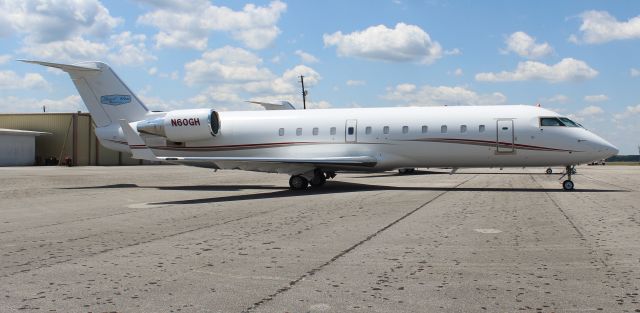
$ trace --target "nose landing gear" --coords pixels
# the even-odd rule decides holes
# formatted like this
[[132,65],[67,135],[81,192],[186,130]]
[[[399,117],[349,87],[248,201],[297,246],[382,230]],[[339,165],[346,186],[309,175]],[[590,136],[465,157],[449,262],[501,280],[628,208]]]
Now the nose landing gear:
[[567,167],[566,165],[565,173],[559,178],[561,179],[567,176],[567,178],[562,184],[564,190],[566,191],[570,191],[574,190],[574,184],[571,179],[572,174],[576,174],[575,166],[573,165],[568,165]]

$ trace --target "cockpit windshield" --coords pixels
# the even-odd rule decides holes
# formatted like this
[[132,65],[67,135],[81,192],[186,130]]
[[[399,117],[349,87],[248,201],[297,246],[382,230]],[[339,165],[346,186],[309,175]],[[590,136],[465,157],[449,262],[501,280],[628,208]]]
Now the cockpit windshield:
[[582,127],[581,125],[567,118],[563,117],[541,117],[540,120],[540,126],[554,126],[573,127]]

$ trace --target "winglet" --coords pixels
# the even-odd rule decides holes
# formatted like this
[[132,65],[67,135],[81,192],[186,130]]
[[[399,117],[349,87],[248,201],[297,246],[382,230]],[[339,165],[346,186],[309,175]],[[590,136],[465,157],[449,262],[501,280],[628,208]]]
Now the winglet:
[[151,150],[137,133],[132,129],[127,120],[121,119],[119,122],[127,141],[132,153],[132,157],[136,159],[142,159],[146,160],[157,161],[158,159]]

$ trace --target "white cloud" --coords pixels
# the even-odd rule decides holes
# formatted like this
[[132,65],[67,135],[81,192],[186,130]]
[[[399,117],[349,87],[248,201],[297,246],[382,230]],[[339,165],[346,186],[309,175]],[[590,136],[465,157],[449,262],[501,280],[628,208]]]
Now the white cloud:
[[227,46],[203,53],[202,58],[185,64],[185,82],[189,85],[217,83],[239,82],[262,81],[273,78],[273,74],[268,69],[263,67],[259,67],[263,61],[256,55],[244,49]]
[[139,65],[147,61],[156,59],[146,49],[145,42],[147,38],[143,35],[136,35],[126,32],[119,34],[113,34],[114,29],[123,23],[123,19],[111,16],[107,8],[99,0],[44,0],[40,1],[30,0],[26,1],[9,0],[0,2],[0,24],[2,24],[2,15],[6,16],[7,26],[23,40],[18,52],[40,59],[62,62],[74,62],[92,60],[107,60],[120,65]]
[[152,76],[156,75],[158,72],[158,71],[157,67],[152,67],[148,70],[148,74]]
[[639,104],[635,106],[629,106],[626,108],[626,112],[630,114],[640,114],[640,104]]
[[640,76],[640,70],[635,68],[631,68],[630,71],[631,78],[632,77],[636,77]]
[[87,111],[79,95],[72,95],[65,98],[56,100],[48,99],[41,100],[35,99],[27,99],[10,96],[4,98],[0,98],[0,111],[9,113],[12,112],[18,112],[22,113],[27,112],[42,112],[45,105],[46,109],[46,112],[68,112]]
[[494,82],[537,80],[545,80],[551,82],[576,81],[580,81],[595,78],[599,72],[588,66],[585,62],[571,58],[564,58],[559,63],[550,66],[536,61],[527,61],[518,63],[516,70],[512,72],[504,71],[497,73],[487,72],[489,73],[478,73],[475,77],[477,81]]
[[324,34],[323,37],[325,47],[332,46],[336,46],[338,55],[348,57],[357,57],[375,60],[379,60],[399,62],[416,62],[429,64],[442,57],[443,52],[439,43],[431,40],[429,34],[417,26],[398,23],[392,30],[383,25],[373,26],[362,31],[358,31],[345,35],[339,31],[332,34]]
[[57,41],[39,44],[31,44],[23,46],[20,50],[22,52],[30,55],[39,59],[56,61],[61,62],[76,62],[80,60],[98,60],[104,58],[107,54],[110,48],[104,44],[92,42],[79,37],[76,37],[71,39],[62,41]]
[[[317,84],[322,77],[315,70],[305,65],[298,65],[285,71],[279,76],[273,73],[262,65],[263,61],[257,55],[244,49],[226,46],[222,48],[203,53],[202,57],[185,65],[185,82],[190,86],[203,85],[208,86],[197,95],[189,99],[189,102],[200,106],[213,105],[230,109],[260,109],[261,107],[246,104],[241,99],[263,99],[282,100],[295,99],[300,100],[300,94],[299,75],[305,75],[305,88],[309,89]],[[314,102],[310,99],[310,103]]]
[[179,1],[145,1],[156,7],[154,11],[143,15],[138,18],[138,23],[155,26],[159,31],[154,37],[156,41],[156,47],[191,48],[204,51],[207,47],[209,33],[215,31],[228,33],[232,38],[241,42],[246,46],[253,49],[263,49],[270,45],[280,33],[280,29],[276,26],[281,14],[286,11],[287,5],[279,0],[272,1],[268,6],[263,7],[252,4],[245,5],[241,11],[235,11],[227,7],[212,5],[209,1],[200,0],[187,3]]
[[571,34],[570,41],[576,43],[599,44],[614,40],[635,39],[640,38],[640,15],[632,18],[625,22],[619,22],[616,18],[605,11],[584,11],[580,16],[582,23],[580,27],[580,36]]
[[362,80],[347,80],[346,85],[349,86],[362,86],[366,85],[366,82]]
[[0,65],[4,64],[10,61],[12,57],[12,55],[4,54],[6,55],[0,55]]
[[40,74],[34,73],[28,73],[21,77],[13,71],[0,71],[0,90],[33,89],[38,89],[49,88],[49,85],[46,81]]
[[462,53],[462,51],[460,49],[456,48],[453,49],[444,51],[444,55],[461,55]]
[[142,34],[135,35],[128,31],[126,31],[119,34],[110,36],[110,42],[116,46],[118,50],[108,56],[108,59],[113,63],[120,65],[141,65],[148,61],[158,60],[157,58],[148,51],[145,44],[146,36]]
[[601,107],[595,106],[591,105],[593,106],[588,106],[586,107],[578,113],[578,115],[583,117],[586,116],[591,116],[598,115],[604,113],[603,109]]
[[112,30],[124,21],[120,18],[112,17],[107,8],[97,0],[44,0],[40,1],[32,0],[28,1],[18,0],[5,0],[0,3],[0,10],[7,18],[9,25],[13,31],[24,35],[26,42],[38,44],[69,40],[86,35],[95,37],[104,38],[110,34]]
[[600,102],[605,101],[609,99],[608,96],[607,96],[603,94],[598,94],[600,95],[588,95],[584,97],[584,100],[588,102]]
[[396,86],[388,88],[386,93],[383,97],[384,99],[401,102],[406,105],[415,106],[429,106],[452,105],[497,105],[506,104],[507,99],[504,94],[497,92],[489,94],[479,94],[464,87],[458,86],[453,87],[447,86],[434,86],[426,85],[419,87],[413,84],[400,84]]
[[504,53],[514,52],[515,53],[522,57],[532,59],[537,59],[543,57],[552,53],[554,49],[546,42],[539,44],[535,43],[536,39],[523,32],[520,31],[512,33],[505,41],[506,47],[504,50]]
[[458,68],[456,69],[452,72],[447,72],[447,74],[460,77],[460,76],[464,75],[464,70],[463,72],[461,68]]
[[297,50],[296,49],[295,54],[300,57],[303,63],[315,63],[319,61],[316,57],[312,55],[301,50]]
[[558,103],[562,104],[566,103],[571,99],[565,95],[561,94],[557,94],[547,99],[542,99],[545,101],[551,103]]

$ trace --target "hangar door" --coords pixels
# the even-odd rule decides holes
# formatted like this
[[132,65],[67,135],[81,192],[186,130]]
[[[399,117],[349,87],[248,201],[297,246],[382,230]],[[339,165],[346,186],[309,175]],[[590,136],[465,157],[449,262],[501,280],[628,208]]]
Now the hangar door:
[[514,137],[513,120],[497,120],[497,148],[496,153],[514,153]]

